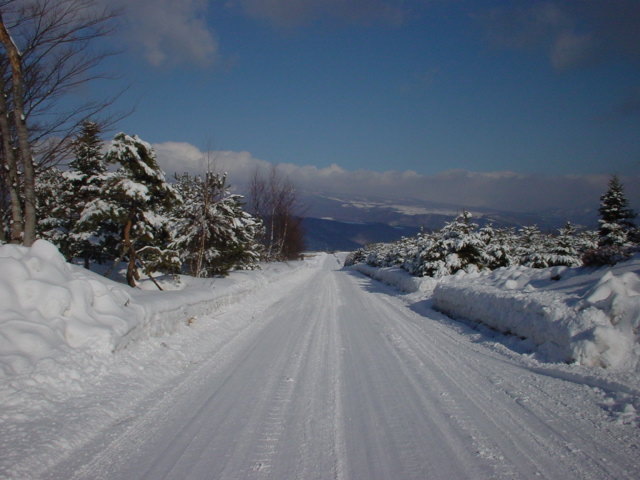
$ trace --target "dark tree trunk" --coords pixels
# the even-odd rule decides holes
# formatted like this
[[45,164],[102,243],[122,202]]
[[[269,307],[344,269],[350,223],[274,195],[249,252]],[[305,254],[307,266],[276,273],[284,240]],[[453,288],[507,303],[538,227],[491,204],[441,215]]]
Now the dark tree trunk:
[[6,168],[6,183],[9,194],[11,208],[10,243],[21,243],[23,237],[24,225],[23,212],[21,200],[19,179],[15,154],[11,140],[11,130],[8,119],[9,115],[9,111],[5,95],[6,86],[4,79],[4,72],[0,72],[0,134],[2,137],[2,152]]
[[35,240],[36,230],[36,207],[35,184],[35,175],[24,106],[24,91],[21,54],[12,39],[4,23],[1,11],[0,14],[0,40],[3,44],[7,52],[12,72],[12,88],[14,123],[18,142],[19,156],[23,168],[24,226],[23,244],[30,247]]

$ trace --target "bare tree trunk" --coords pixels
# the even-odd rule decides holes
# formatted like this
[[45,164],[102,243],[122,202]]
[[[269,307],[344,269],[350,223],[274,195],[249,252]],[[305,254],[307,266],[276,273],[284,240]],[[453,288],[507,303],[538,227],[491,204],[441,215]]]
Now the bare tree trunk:
[[131,287],[136,287],[136,257],[132,242],[131,243],[130,233],[132,226],[132,220],[129,219],[126,224],[124,228],[123,237],[123,251],[127,253],[129,257],[126,276],[127,282]]
[[20,190],[19,179],[15,154],[11,141],[11,131],[8,119],[9,112],[5,94],[5,85],[3,71],[0,74],[0,133],[2,137],[2,150],[3,156],[6,166],[6,183],[9,193],[11,208],[10,239],[10,243],[21,243],[24,229],[24,225],[22,205],[20,195]]
[[14,122],[18,143],[20,160],[23,168],[24,182],[23,190],[24,200],[24,231],[23,244],[30,247],[35,240],[36,228],[35,174],[34,169],[24,107],[24,90],[22,70],[22,56],[6,28],[0,11],[0,40],[3,44],[7,52],[11,67],[12,75],[12,87]]

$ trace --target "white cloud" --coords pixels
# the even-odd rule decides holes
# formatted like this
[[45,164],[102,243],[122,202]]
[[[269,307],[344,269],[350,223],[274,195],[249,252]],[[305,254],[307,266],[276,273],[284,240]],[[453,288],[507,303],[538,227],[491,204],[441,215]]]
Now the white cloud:
[[123,18],[125,22],[125,36],[134,47],[141,50],[149,63],[154,66],[174,65],[187,63],[202,66],[212,65],[218,57],[218,43],[214,33],[207,23],[206,15],[209,2],[205,0],[102,0],[106,5],[122,7],[124,13]]
[[217,151],[203,152],[191,144],[183,142],[164,142],[153,145],[160,165],[167,174],[172,177],[174,173],[182,173],[201,174],[210,169],[214,171],[228,173],[230,181],[234,184],[247,184],[257,168],[262,169],[269,169],[272,164],[255,158],[248,152]]
[[[391,199],[410,199],[447,204],[468,208],[490,208],[504,211],[521,212],[539,212],[547,210],[571,210],[598,207],[600,195],[606,190],[609,175],[574,175],[554,176],[528,175],[508,171],[500,172],[474,172],[463,170],[452,170],[433,175],[420,174],[413,171],[396,171],[378,172],[365,170],[349,171],[335,164],[322,168],[279,163],[278,168],[292,180],[300,191],[353,198],[357,196]],[[175,172],[201,173],[205,170],[208,157],[214,170],[228,172],[231,185],[244,189],[257,169],[269,170],[273,164],[253,157],[249,152],[217,151],[206,154],[188,143],[166,142],[154,145],[161,165],[170,176]],[[623,178],[628,198],[632,206],[640,204],[640,177]]]

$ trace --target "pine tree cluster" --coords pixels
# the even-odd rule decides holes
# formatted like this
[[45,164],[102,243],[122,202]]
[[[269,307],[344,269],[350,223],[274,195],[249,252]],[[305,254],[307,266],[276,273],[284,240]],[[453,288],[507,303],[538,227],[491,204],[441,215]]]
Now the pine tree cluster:
[[209,172],[203,177],[179,176],[175,185],[168,183],[151,146],[138,137],[119,132],[104,154],[96,123],[85,122],[82,134],[74,142],[74,158],[67,171],[52,168],[38,176],[37,192],[39,219],[39,236],[55,243],[68,260],[80,259],[88,269],[92,262],[127,262],[127,282],[135,287],[141,269],[150,276],[155,270],[170,273],[184,272],[196,276],[224,275],[231,269],[255,269],[261,253],[259,239],[263,224],[244,210],[241,196],[230,193],[225,175]]
[[635,213],[629,208],[620,181],[614,176],[610,182],[608,191],[601,197],[600,218],[600,231],[579,231],[577,227],[569,222],[555,234],[542,233],[537,226],[525,226],[517,232],[513,229],[498,229],[488,226],[481,228],[471,221],[471,214],[465,211],[438,231],[431,233],[423,233],[391,243],[373,244],[351,253],[345,261],[345,265],[364,263],[377,267],[399,267],[416,276],[428,276],[438,278],[461,271],[472,272],[516,265],[522,265],[534,268],[545,268],[555,266],[575,267],[583,265],[596,266],[612,264],[625,259],[638,250],[638,231],[634,224]]

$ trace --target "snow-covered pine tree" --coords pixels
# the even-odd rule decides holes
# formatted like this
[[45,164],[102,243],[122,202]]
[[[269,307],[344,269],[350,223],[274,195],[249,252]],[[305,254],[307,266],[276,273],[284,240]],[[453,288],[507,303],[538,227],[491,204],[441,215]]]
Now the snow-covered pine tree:
[[56,245],[61,252],[68,260],[72,259],[69,237],[69,231],[71,227],[71,210],[72,206],[67,193],[70,189],[70,184],[62,171],[54,166],[39,173],[36,179],[35,191],[37,204],[36,208],[38,221],[36,228],[38,237],[49,241]]
[[613,175],[609,182],[607,191],[600,197],[598,243],[597,247],[585,253],[583,260],[586,265],[595,265],[614,264],[628,257],[633,250],[638,236],[638,230],[634,223],[636,215],[634,211],[629,208],[622,184],[616,175]]
[[615,174],[609,182],[608,189],[600,198],[601,202],[599,210],[600,215],[599,224],[599,246],[625,247],[629,246],[631,236],[634,232],[636,228],[634,221],[636,214],[633,210],[629,208],[622,184]]
[[479,234],[485,245],[486,263],[486,267],[492,270],[497,268],[509,266],[517,263],[515,250],[516,240],[513,229],[495,229],[492,225],[488,224],[479,230]]
[[128,260],[127,281],[129,285],[134,286],[139,278],[138,270],[141,265],[147,274],[161,267],[164,271],[176,271],[180,265],[179,254],[167,247],[170,241],[168,212],[175,207],[180,200],[175,190],[167,183],[164,173],[157,164],[155,153],[150,145],[136,136],[120,133],[115,136],[105,156],[107,162],[121,165],[116,171],[108,174],[102,195],[89,202],[84,208],[81,221],[89,225],[97,225],[104,222],[111,222],[119,227],[120,234],[117,247],[119,257]]
[[90,261],[102,262],[108,255],[109,248],[113,246],[118,234],[117,225],[106,219],[100,223],[79,221],[85,217],[84,212],[86,206],[102,195],[105,184],[108,178],[106,164],[102,151],[102,141],[100,137],[100,127],[96,122],[85,121],[82,126],[81,134],[74,140],[73,145],[74,158],[69,165],[69,170],[63,173],[69,186],[68,190],[62,194],[69,205],[70,219],[69,238],[69,257],[83,259],[85,268],[89,268]]
[[429,254],[436,240],[437,235],[422,231],[410,240],[412,241],[408,243],[404,262],[401,267],[412,275],[419,276],[426,276],[425,266],[429,260]]
[[262,223],[244,210],[241,196],[230,193],[225,176],[212,172],[207,172],[204,177],[193,177],[187,174],[177,177],[176,188],[184,201],[173,211],[173,240],[170,247],[180,251],[181,258],[189,273],[197,277],[225,274],[231,269],[255,269],[260,256],[261,245],[257,239],[262,232]]
[[577,227],[568,221],[559,231],[559,235],[555,237],[554,242],[549,252],[547,266],[563,266],[574,267],[582,265],[580,246],[580,239],[577,232]]
[[472,217],[471,212],[463,211],[456,219],[448,223],[441,229],[432,245],[426,253],[422,270],[424,275],[435,277],[439,277],[455,273],[460,270],[472,271],[486,268],[489,259],[485,249],[486,245],[478,231],[478,225],[470,221]]
[[546,268],[550,266],[550,262],[549,253],[552,247],[552,243],[549,235],[541,232],[537,225],[523,226],[519,232],[519,236],[516,249],[516,254],[519,264],[532,268]]

